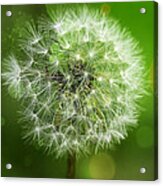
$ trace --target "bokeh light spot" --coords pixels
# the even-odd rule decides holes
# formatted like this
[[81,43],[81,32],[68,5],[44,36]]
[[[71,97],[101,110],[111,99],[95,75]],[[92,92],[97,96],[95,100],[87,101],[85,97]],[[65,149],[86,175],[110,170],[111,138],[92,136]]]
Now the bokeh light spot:
[[115,164],[113,158],[111,157],[112,156],[107,154],[101,153],[97,155],[95,155],[90,159],[89,168],[91,178],[98,179],[112,179],[114,177],[115,173]]
[[152,146],[153,144],[153,139],[154,135],[153,137],[153,132],[151,128],[149,127],[141,127],[137,132],[136,137],[137,145],[138,143],[139,147],[144,148],[148,148]]
[[84,178],[90,178],[89,171],[89,166],[88,168],[89,162],[89,158],[82,158],[78,161],[77,162],[76,177],[77,178],[83,179]]

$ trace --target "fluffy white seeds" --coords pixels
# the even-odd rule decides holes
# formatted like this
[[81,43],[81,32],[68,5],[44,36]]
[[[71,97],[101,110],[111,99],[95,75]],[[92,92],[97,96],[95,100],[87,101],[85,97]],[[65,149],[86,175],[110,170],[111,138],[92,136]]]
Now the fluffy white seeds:
[[129,32],[120,26],[117,21],[112,18],[102,14],[99,10],[91,9],[86,6],[81,5],[71,9],[63,7],[51,11],[49,19],[44,17],[39,19],[38,23],[30,23],[24,29],[24,35],[20,45],[24,51],[24,59],[18,57],[10,56],[4,61],[5,65],[2,76],[5,84],[15,97],[22,100],[25,108],[21,110],[24,123],[23,130],[25,139],[33,142],[33,144],[45,149],[48,153],[54,153],[58,158],[68,153],[72,153],[76,152],[77,156],[96,153],[102,149],[110,148],[115,144],[119,143],[127,137],[129,129],[137,125],[139,117],[139,101],[145,93],[144,86],[144,67],[142,55],[138,45]]

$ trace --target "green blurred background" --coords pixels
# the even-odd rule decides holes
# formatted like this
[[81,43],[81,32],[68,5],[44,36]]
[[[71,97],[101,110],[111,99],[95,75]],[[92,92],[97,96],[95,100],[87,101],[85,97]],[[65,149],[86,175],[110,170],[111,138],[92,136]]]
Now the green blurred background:
[[[139,41],[144,53],[146,65],[146,69],[148,73],[147,81],[149,81],[149,87],[147,87],[149,94],[142,99],[140,104],[144,109],[140,116],[139,127],[129,133],[128,138],[119,145],[116,145],[112,151],[108,150],[100,153],[97,155],[93,155],[88,158],[83,158],[77,161],[76,166],[76,174],[75,178],[96,179],[106,179],[149,180],[154,180],[157,176],[157,113],[155,95],[155,90],[156,82],[154,81],[156,66],[154,56],[157,48],[154,39],[156,29],[153,28],[157,26],[154,18],[155,6],[154,2],[132,2],[128,3],[125,2],[121,3],[97,3],[89,4],[90,8],[103,9],[107,14],[119,20],[121,25],[130,29],[134,37]],[[2,136],[2,160],[1,164],[2,170],[2,176],[7,177],[26,177],[59,178],[65,178],[67,173],[67,162],[66,157],[59,160],[52,156],[48,156],[38,149],[34,147],[24,143],[21,137],[21,127],[18,123],[18,112],[21,108],[20,103],[15,100],[12,96],[7,93],[7,88],[2,86],[2,114],[1,118]],[[53,6],[55,9],[55,5],[4,5],[1,12],[2,24],[2,62],[13,50],[19,50],[16,46],[16,41],[20,34],[16,28],[23,27],[24,23],[32,19],[37,20],[37,18],[43,14],[47,14],[47,9]],[[142,15],[139,11],[142,7],[146,8],[146,13]],[[12,169],[8,170],[6,168],[7,163],[12,163]],[[8,10],[12,11],[12,16],[7,18],[6,14]],[[145,167],[146,171],[144,174],[140,173],[140,168]]]

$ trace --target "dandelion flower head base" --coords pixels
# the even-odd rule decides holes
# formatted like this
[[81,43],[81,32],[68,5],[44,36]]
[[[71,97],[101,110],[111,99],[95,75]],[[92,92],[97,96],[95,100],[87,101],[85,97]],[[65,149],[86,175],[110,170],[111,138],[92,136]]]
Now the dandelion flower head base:
[[5,60],[5,71],[2,75],[9,90],[18,99],[22,99],[25,108],[22,112],[22,119],[25,124],[23,127],[23,138],[44,149],[49,153],[54,153],[58,158],[67,153],[81,155],[87,155],[91,153],[96,153],[102,149],[108,148],[126,138],[129,129],[135,127],[137,123],[139,114],[139,109],[138,100],[144,95],[143,80],[143,69],[142,57],[137,43],[132,37],[129,32],[121,28],[117,21],[105,15],[100,11],[91,9],[84,5],[79,7],[71,8],[62,8],[58,7],[50,12],[50,17],[41,17],[37,23],[31,22],[24,28],[24,35],[20,42],[24,57],[21,57],[12,55]]

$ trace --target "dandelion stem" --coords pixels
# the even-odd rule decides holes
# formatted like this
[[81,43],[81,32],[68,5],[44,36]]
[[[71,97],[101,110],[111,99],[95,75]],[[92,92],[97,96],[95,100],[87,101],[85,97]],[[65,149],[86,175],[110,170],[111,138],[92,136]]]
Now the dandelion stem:
[[75,178],[75,171],[76,157],[75,153],[72,154],[68,153],[67,164],[67,178],[71,179]]

